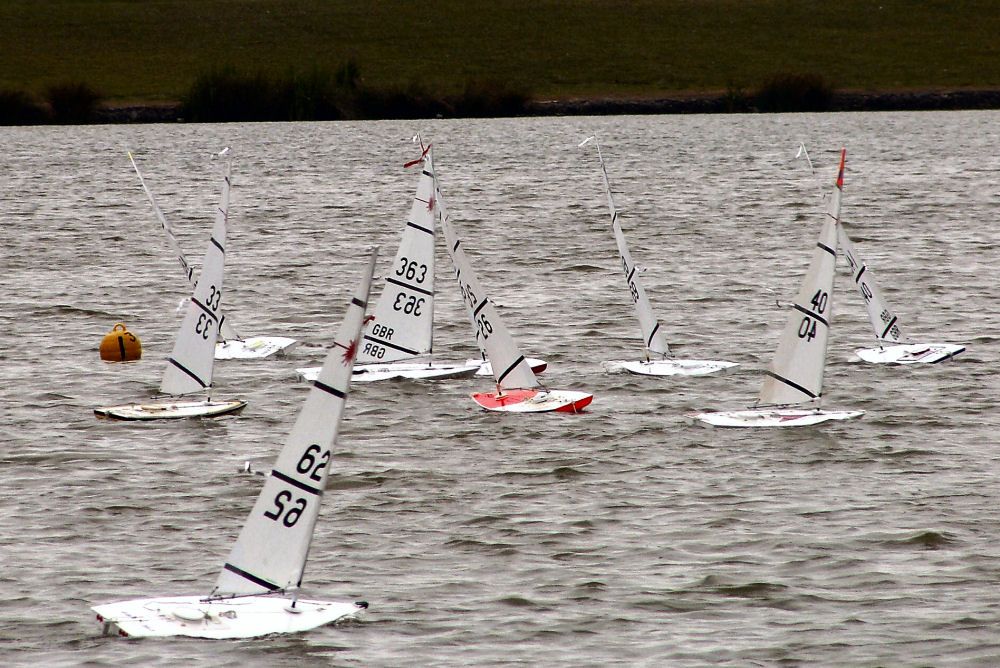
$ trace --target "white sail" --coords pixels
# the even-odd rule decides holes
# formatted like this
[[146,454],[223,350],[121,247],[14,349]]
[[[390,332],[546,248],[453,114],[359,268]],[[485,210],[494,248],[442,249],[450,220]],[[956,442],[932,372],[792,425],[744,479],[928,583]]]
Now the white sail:
[[[187,260],[170,225],[158,204],[155,197],[147,185],[130,151],[128,156],[161,227],[167,235],[168,241],[187,279],[193,288],[196,282],[193,268]],[[222,318],[221,335],[223,339],[239,339],[238,335],[225,317]],[[229,192],[231,185],[231,162],[227,161],[223,189],[223,198],[227,203],[230,197]]]
[[778,405],[802,403],[819,399],[821,395],[830,318],[832,314],[832,294],[836,264],[837,232],[840,214],[845,155],[843,151],[836,184],[811,262],[796,298],[773,360],[769,367],[758,400],[759,405]]
[[618,248],[627,286],[639,320],[646,350],[662,358],[667,357],[670,352],[667,342],[647,296],[637,274],[637,268],[630,255],[624,234],[618,219],[618,213],[615,205],[608,175],[599,142],[597,148],[603,175],[608,205],[614,234]]
[[478,345],[484,350],[491,364],[493,374],[499,389],[530,389],[538,386],[538,382],[529,364],[521,353],[509,332],[503,324],[495,306],[486,293],[473,270],[457,236],[453,230],[435,175],[435,194],[440,221],[448,252],[456,269],[456,277],[464,303],[470,316]]
[[851,240],[842,225],[838,225],[838,229],[840,245],[850,265],[852,276],[864,300],[869,319],[874,333],[880,344],[884,342],[895,344],[903,342],[904,337],[898,323],[898,319],[882,298],[881,293],[866,265],[856,254]]
[[433,168],[432,158],[429,146],[423,157],[423,166],[416,193],[394,262],[385,279],[385,285],[373,311],[374,318],[365,329],[364,342],[358,354],[358,365],[408,360],[432,353],[433,335],[435,257],[435,214]]
[[318,379],[310,390],[305,404],[217,580],[212,596],[251,595],[290,589],[300,586],[329,470],[333,445],[336,441],[362,328],[377,251],[372,253],[360,284],[349,305],[344,319]]
[[221,198],[215,217],[212,235],[205,256],[200,277],[196,284],[182,324],[176,339],[160,388],[164,394],[177,395],[190,393],[208,388],[212,382],[215,348],[219,332],[227,231],[230,188],[230,177],[227,170]]

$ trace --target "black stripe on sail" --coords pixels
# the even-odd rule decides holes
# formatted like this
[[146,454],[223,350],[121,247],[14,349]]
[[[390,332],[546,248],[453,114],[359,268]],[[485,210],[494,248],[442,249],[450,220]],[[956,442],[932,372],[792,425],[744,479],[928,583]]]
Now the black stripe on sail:
[[817,242],[817,247],[821,248],[835,257],[836,257],[836,251],[828,246],[822,243]]
[[633,266],[633,267],[627,276],[627,282],[631,282],[633,277],[636,272],[636,266]]
[[517,367],[520,363],[526,361],[522,354],[501,374],[497,378],[497,385],[501,384],[504,379],[508,375]]
[[350,303],[363,309],[367,307],[367,303],[353,296]]
[[473,318],[476,318],[481,311],[485,308],[488,302],[488,298],[484,298],[473,312]]
[[406,353],[413,355],[417,355],[422,354],[418,351],[412,350],[366,334],[363,339]]
[[385,279],[387,283],[391,283],[406,289],[426,295],[433,296],[432,292],[420,287],[414,286],[398,280],[391,277],[388,277]]
[[318,496],[323,493],[321,489],[312,486],[295,479],[277,470],[272,470],[271,475],[276,478],[294,486],[302,490]]
[[218,321],[218,315],[210,309],[204,304],[198,301],[196,298],[192,297],[190,300],[209,316],[212,320]]
[[227,562],[224,566],[224,569],[242,577],[270,591],[275,591],[281,589],[281,587],[241,569]]
[[341,399],[346,399],[346,393],[322,382],[318,380],[313,382],[313,386],[321,390]]
[[193,372],[181,364],[173,358],[168,358],[168,362],[187,375],[197,382],[203,388],[208,386],[202,379]]
[[429,234],[433,236],[434,235],[434,231],[414,223],[407,221],[407,226],[411,227]]
[[820,322],[825,326],[829,327],[828,322],[821,316],[797,304],[793,304],[793,307],[797,310],[815,319]]
[[429,171],[425,169],[421,171],[423,175],[426,176],[433,178],[434,177],[433,173],[429,172]]
[[458,241],[457,239],[453,246],[453,252],[458,250],[460,243],[459,239]]
[[646,343],[647,349],[651,344],[653,339],[660,326],[658,322],[657,322],[654,327]]
[[225,250],[223,246],[213,237],[210,240],[212,244],[216,246],[223,254],[225,254]]
[[860,281],[861,277],[866,270],[866,265],[863,265],[860,270],[855,277],[855,281],[856,283]]
[[884,329],[880,338],[885,339],[886,335],[891,329],[898,319],[894,316],[891,321],[887,325],[885,329]]
[[770,371],[764,371],[767,375],[801,392],[811,398],[817,398],[818,395],[813,393],[804,387],[788,379],[778,375]]

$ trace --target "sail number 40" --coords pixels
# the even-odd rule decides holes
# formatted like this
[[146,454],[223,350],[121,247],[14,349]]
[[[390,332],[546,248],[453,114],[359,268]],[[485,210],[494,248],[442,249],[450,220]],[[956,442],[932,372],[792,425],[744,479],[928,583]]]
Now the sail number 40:
[[[290,528],[295,525],[308,505],[307,499],[301,497],[294,500],[291,490],[283,489],[277,493],[273,501],[274,508],[262,514],[266,517],[275,521],[280,521],[283,525]],[[321,450],[320,446],[316,444],[311,444],[306,449],[296,466],[296,471],[300,474],[308,474],[309,479],[319,482],[323,480],[322,474],[329,462],[331,455],[331,450],[323,451],[321,456],[317,457]]]
[[[817,324],[818,320],[806,314],[800,324],[798,331],[799,338],[803,338],[811,342],[817,333]],[[819,289],[810,301],[813,313],[819,314],[823,314],[826,310],[828,302],[828,293]]]

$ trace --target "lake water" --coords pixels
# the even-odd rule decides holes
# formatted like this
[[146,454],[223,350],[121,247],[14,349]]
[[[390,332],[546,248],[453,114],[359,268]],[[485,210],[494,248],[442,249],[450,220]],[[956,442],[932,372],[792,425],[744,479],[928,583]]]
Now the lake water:
[[[1000,264],[1000,112],[607,117],[398,122],[0,128],[2,276],[0,319],[0,560],[0,660],[4,665],[530,666],[1000,665],[1000,506],[997,269]],[[237,642],[103,638],[89,606],[116,599],[208,592],[258,492],[261,479],[239,472],[245,459],[266,470],[307,394],[293,368],[318,363],[338,326],[368,245],[382,245],[379,274],[388,270],[418,177],[401,165],[418,156],[410,139],[417,130],[433,143],[442,190],[467,251],[524,353],[550,362],[542,378],[550,387],[592,391],[596,399],[583,415],[497,415],[480,410],[467,395],[490,386],[484,379],[354,386],[306,573],[307,596],[371,602],[363,619],[298,635]],[[965,343],[969,350],[955,360],[926,368],[887,368],[858,363],[851,351],[873,342],[862,304],[840,260],[825,389],[827,407],[867,410],[863,419],[792,430],[718,430],[688,423],[688,411],[744,407],[754,400],[786,315],[774,302],[791,300],[814,248],[841,147],[848,148],[842,219],[911,338]],[[201,261],[219,191],[219,149],[232,146],[234,177],[224,306],[241,334],[293,335],[303,343],[285,358],[217,363],[214,396],[247,398],[242,416],[140,425],[96,420],[93,406],[144,399],[155,394],[188,289],[127,160],[132,149],[190,258]],[[739,370],[720,377],[676,379],[607,374],[601,361],[639,357],[641,341],[611,235],[595,149],[576,145],[595,131],[600,136],[625,231],[653,304],[677,355],[734,360]],[[446,255],[439,244],[437,358],[460,361],[477,353]],[[98,359],[99,340],[122,320],[145,345],[140,363],[109,366]],[[809,147],[817,175],[795,154],[800,140]]]

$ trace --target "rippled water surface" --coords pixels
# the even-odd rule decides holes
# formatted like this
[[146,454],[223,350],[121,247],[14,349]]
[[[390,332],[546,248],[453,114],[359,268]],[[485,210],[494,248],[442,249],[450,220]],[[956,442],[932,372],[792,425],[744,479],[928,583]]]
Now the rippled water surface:
[[[601,665],[1000,665],[1000,581],[996,269],[1000,264],[1000,159],[997,112],[950,113],[622,117],[314,124],[175,125],[0,129],[0,210],[3,263],[0,317],[0,560],[0,656],[6,665]],[[597,398],[583,415],[496,415],[478,410],[467,394],[490,385],[481,379],[354,386],[306,576],[308,596],[372,602],[363,620],[293,636],[237,641],[103,639],[88,606],[113,599],[208,592],[257,493],[260,479],[239,473],[244,459],[267,468],[307,394],[293,368],[318,362],[337,327],[367,245],[382,244],[381,272],[394,253],[418,176],[401,165],[417,155],[409,139],[418,130],[433,143],[442,188],[466,248],[524,353],[550,361],[542,380],[554,388],[591,390]],[[785,316],[774,301],[791,299],[811,255],[841,146],[848,148],[843,220],[911,336],[967,344],[966,354],[930,368],[881,368],[852,361],[852,350],[871,343],[867,321],[840,259],[825,391],[827,406],[868,411],[862,420],[791,430],[712,430],[686,422],[687,411],[743,407],[753,401]],[[217,363],[215,397],[244,396],[250,405],[239,417],[142,425],[95,420],[93,406],[148,398],[156,392],[187,288],[127,160],[131,148],[191,259],[201,260],[219,190],[218,149],[233,146],[234,176],[225,306],[241,333],[291,335],[304,342],[286,358]],[[598,132],[633,255],[676,353],[741,362],[738,371],[717,378],[659,379],[605,373],[601,361],[638,357],[641,338],[618,267],[594,147],[576,144]],[[474,340],[440,245],[436,353],[444,361],[475,356]],[[99,340],[121,319],[142,338],[145,355],[140,363],[108,366],[97,358]],[[794,155],[800,140],[809,146],[817,174]]]

